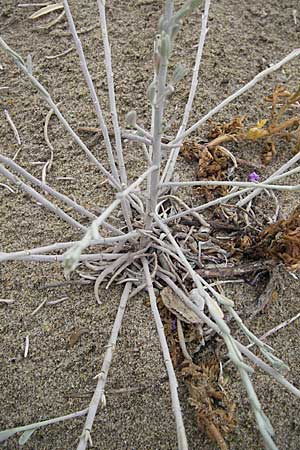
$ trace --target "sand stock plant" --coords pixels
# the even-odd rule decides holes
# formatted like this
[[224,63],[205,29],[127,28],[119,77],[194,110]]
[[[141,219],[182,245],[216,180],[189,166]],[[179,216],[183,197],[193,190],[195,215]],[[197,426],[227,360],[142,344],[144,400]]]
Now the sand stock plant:
[[[153,66],[153,78],[147,92],[152,111],[152,120],[148,130],[141,126],[136,111],[129,111],[126,117],[127,128],[119,123],[110,46],[106,21],[105,0],[97,0],[104,51],[111,120],[114,133],[110,133],[88,67],[68,2],[64,0],[63,6],[99,124],[107,153],[108,167],[94,155],[65,118],[47,90],[36,78],[30,57],[25,60],[0,37],[0,47],[11,58],[44,100],[68,133],[89,159],[104,176],[114,193],[114,200],[97,216],[73,200],[32,175],[7,156],[0,155],[0,174],[83,234],[82,240],[74,242],[62,242],[16,252],[0,252],[0,261],[61,261],[67,278],[83,263],[91,270],[96,300],[101,305],[99,288],[104,282],[120,284],[124,287],[101,369],[96,377],[97,383],[91,401],[85,409],[63,416],[10,429],[0,432],[0,443],[20,432],[19,444],[25,444],[35,431],[44,426],[79,417],[86,417],[77,449],[82,450],[92,443],[92,429],[98,408],[106,406],[105,387],[127,301],[145,291],[149,297],[169,380],[173,412],[176,424],[178,449],[185,450],[189,447],[178,392],[178,384],[158,303],[159,297],[176,318],[180,345],[186,360],[192,360],[187,349],[181,323],[192,323],[202,328],[202,345],[206,346],[206,337],[211,332],[222,337],[227,349],[227,357],[236,368],[245,387],[265,448],[275,450],[274,431],[262,409],[251,380],[254,365],[263,370],[299,398],[300,391],[282,375],[287,367],[273,352],[272,348],[259,339],[247,328],[234,308],[234,301],[218,291],[215,285],[200,275],[198,269],[204,269],[201,260],[201,244],[210,237],[209,213],[216,205],[225,205],[231,199],[239,209],[250,203],[260,192],[278,190],[298,190],[300,186],[284,185],[279,183],[282,179],[300,171],[299,167],[291,168],[300,160],[300,154],[296,154],[272,175],[260,182],[204,180],[194,181],[173,181],[178,156],[185,139],[226,106],[267,76],[300,55],[300,49],[296,49],[258,74],[248,83],[228,97],[188,128],[189,119],[198,85],[199,72],[207,30],[210,0],[205,0],[201,26],[190,90],[180,127],[175,137],[165,136],[164,131],[164,110],[167,102],[171,102],[176,85],[185,75],[186,69],[178,63],[171,75],[168,70],[177,34],[184,18],[203,3],[199,0],[187,0],[179,9],[175,9],[173,0],[166,0],[154,43]],[[187,205],[177,191],[187,186],[222,186],[233,187],[230,192],[197,206]],[[125,140],[137,142],[143,148],[146,170],[134,181],[129,183],[123,153]],[[260,358],[233,336],[228,318],[235,322],[251,343],[257,347],[264,359]],[[90,222],[89,226],[85,226],[51,201],[51,196]],[[119,227],[110,223],[112,212],[121,211]],[[186,244],[192,239],[196,247],[193,251]],[[227,445],[216,438],[220,446]]]

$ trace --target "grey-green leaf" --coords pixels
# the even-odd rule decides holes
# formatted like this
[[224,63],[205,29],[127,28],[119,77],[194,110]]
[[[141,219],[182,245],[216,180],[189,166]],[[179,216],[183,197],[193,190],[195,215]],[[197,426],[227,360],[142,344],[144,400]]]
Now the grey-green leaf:
[[182,80],[187,73],[187,69],[182,65],[181,64],[177,64],[174,69],[173,75],[172,77],[174,84]]
[[34,429],[27,430],[24,432],[22,434],[19,439],[19,445],[24,445],[29,440],[32,435],[36,430],[36,428],[32,428]]

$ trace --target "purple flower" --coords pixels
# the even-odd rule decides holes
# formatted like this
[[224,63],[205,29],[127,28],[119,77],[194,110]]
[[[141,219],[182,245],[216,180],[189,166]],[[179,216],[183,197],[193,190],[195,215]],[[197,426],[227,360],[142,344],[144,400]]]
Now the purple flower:
[[173,332],[176,331],[177,327],[177,323],[176,318],[172,320],[172,326],[171,327]]
[[255,172],[253,172],[249,174],[248,179],[251,182],[258,182],[260,180],[260,176]]

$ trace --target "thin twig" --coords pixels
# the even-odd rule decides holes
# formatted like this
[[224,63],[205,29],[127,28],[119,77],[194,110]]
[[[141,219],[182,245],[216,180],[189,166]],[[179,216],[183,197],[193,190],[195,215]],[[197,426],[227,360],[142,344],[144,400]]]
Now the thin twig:
[[12,193],[14,194],[17,192],[9,186],[4,183],[0,183],[0,186],[8,190]]
[[228,97],[219,104],[208,113],[196,122],[196,123],[170,143],[171,145],[178,144],[185,138],[194,131],[196,131],[199,126],[204,124],[205,122],[222,109],[238,97],[246,92],[250,89],[254,87],[255,84],[259,82],[265,77],[277,70],[281,68],[282,66],[300,55],[300,49],[295,49],[280,61],[277,63],[272,64],[272,65],[258,74],[249,82],[240,89]]
[[62,11],[56,18],[50,21],[45,25],[37,27],[37,29],[49,29],[63,19],[65,15],[65,11]]
[[62,209],[52,203],[32,188],[23,182],[17,177],[10,172],[2,166],[0,164],[0,173],[23,190],[23,191],[27,193],[32,197],[39,203],[48,209],[62,219],[77,229],[86,230],[86,227],[82,225],[63,211]]
[[[278,331],[288,326],[298,319],[300,316],[300,312],[293,317],[283,322],[270,330],[259,337],[260,340],[264,340],[268,337],[274,334]],[[252,343],[248,345],[247,348],[251,348],[251,347],[256,344]]]
[[56,115],[67,131],[71,135],[75,142],[79,145],[89,158],[108,179],[111,185],[120,191],[120,186],[113,177],[97,159],[91,152],[76,133],[74,131],[62,114],[57,106],[53,101],[49,93],[30,72],[27,67],[23,59],[5,43],[5,42],[0,36],[0,46],[8,55],[12,57],[16,64],[21,70],[28,78],[32,84],[38,91],[47,103],[54,111]]
[[9,305],[7,304],[11,304],[15,302],[15,300],[13,299],[0,299],[0,303],[3,303]]
[[[296,185],[273,185],[266,182],[262,183],[250,182],[226,181],[218,181],[204,180],[202,181],[194,181],[172,182],[167,182],[162,184],[161,187],[168,186],[172,187],[172,186],[180,188],[183,187],[211,186],[232,186],[243,187],[256,188],[276,190],[289,191],[295,191],[300,190],[300,184]],[[241,203],[237,206],[243,206]]]
[[66,55],[75,50],[74,47],[72,47],[68,49],[63,52],[62,52],[58,54],[45,56],[45,59],[51,60],[54,59],[59,58]]
[[[284,175],[287,170],[293,165],[297,163],[300,159],[300,152],[299,152],[287,162],[284,164],[269,177],[265,180],[265,184],[266,183],[273,181],[275,178],[279,179],[278,176],[283,175]],[[256,189],[244,198],[237,203],[237,206],[243,206],[249,202],[256,196],[261,192],[261,188],[257,188],[259,189]],[[297,171],[299,171],[300,169],[298,166]]]
[[[0,251],[0,262],[5,261],[12,260],[16,260],[20,258],[32,255],[45,254],[54,251],[67,249],[79,243],[81,241],[71,241],[69,242],[57,243],[41,247],[19,251],[6,253]],[[101,238],[96,240],[92,240],[90,244],[92,246],[98,245],[103,246],[113,244],[120,242],[125,242],[138,237],[138,232],[134,231],[123,235],[105,238]],[[99,253],[99,260],[102,258],[107,260],[112,258],[113,253]]]
[[9,124],[12,129],[16,140],[18,145],[21,145],[21,140],[17,129],[8,111],[6,110],[4,110],[4,114]]
[[120,302],[118,310],[105,354],[101,370],[97,376],[98,380],[96,388],[88,409],[88,413],[81,437],[76,450],[85,450],[88,442],[93,424],[100,401],[104,404],[105,400],[105,396],[104,391],[107,378],[113,355],[115,349],[118,336],[121,326],[127,302],[131,289],[131,284],[129,281],[125,286]]
[[[245,193],[248,193],[252,188],[247,188],[237,191],[233,188],[232,192],[222,197],[220,197],[208,202],[197,207],[194,207],[173,215],[163,220],[163,224],[180,218],[190,214],[194,212],[199,212],[209,208],[217,205],[226,203],[233,198],[240,196]],[[266,182],[276,182],[285,177],[291,175],[300,171],[300,167],[291,170],[287,172],[275,176],[275,174],[270,178],[260,184],[264,184]],[[300,159],[300,152],[296,156]],[[238,207],[242,205],[237,204]]]
[[27,358],[29,350],[29,337],[30,336],[26,335],[25,340],[24,354],[24,358]]
[[191,361],[192,361],[192,358],[188,352],[185,341],[182,324],[180,319],[177,316],[177,322],[176,320],[177,325],[177,329],[180,347],[183,355],[186,360]]
[[43,170],[45,174],[42,180],[45,184],[46,180],[46,169],[50,170],[52,166],[54,154],[54,148],[51,143],[48,136],[48,127],[50,119],[55,110],[51,109],[50,109],[46,116],[44,127],[44,137],[47,144],[50,150],[50,157],[48,161],[46,163]]
[[31,314],[31,316],[33,316],[44,306],[47,301],[47,298],[45,298],[38,306]]
[[51,306],[56,305],[65,301],[69,299],[69,297],[67,296],[60,298],[56,300],[50,301],[49,300],[46,304],[46,306]]

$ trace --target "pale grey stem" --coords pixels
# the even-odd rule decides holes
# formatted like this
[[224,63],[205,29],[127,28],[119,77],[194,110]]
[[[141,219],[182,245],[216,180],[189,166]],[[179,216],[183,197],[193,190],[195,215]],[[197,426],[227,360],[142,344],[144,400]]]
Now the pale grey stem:
[[29,430],[33,430],[38,429],[45,426],[53,424],[83,416],[87,414],[88,410],[88,408],[86,408],[86,409],[72,413],[68,415],[62,416],[31,424],[23,426],[13,428],[5,430],[1,432],[0,433],[0,442],[4,442],[5,441],[10,437],[19,432],[23,433]]
[[[229,200],[236,197],[240,196],[245,193],[249,192],[252,188],[246,188],[236,192],[235,187],[232,192],[222,197],[217,198],[211,201],[197,207],[191,208],[163,219],[162,218],[163,223],[167,223],[193,213],[194,212],[199,212],[219,204],[225,204]],[[299,167],[296,168],[289,171],[276,176],[273,175],[272,177],[266,180],[266,182],[276,182],[281,179],[287,176],[291,175],[300,171]]]
[[44,127],[44,137],[47,144],[50,150],[50,158],[46,163],[44,167],[45,173],[47,168],[49,170],[50,170],[52,166],[54,155],[54,148],[49,139],[48,132],[48,127],[50,119],[55,110],[51,109],[50,109],[46,116]]
[[39,203],[46,208],[55,214],[63,220],[71,225],[77,229],[86,230],[88,229],[67,214],[61,209],[57,206],[52,203],[47,199],[32,188],[21,181],[18,177],[14,175],[6,169],[0,164],[0,173],[32,197]]
[[[291,324],[295,321],[300,317],[300,312],[293,317],[283,322],[270,330],[259,337],[260,340],[264,340],[268,337],[274,334],[278,331],[286,327]],[[248,345],[247,348],[251,348],[251,347],[256,344],[252,343]]]
[[150,146],[152,143],[152,141],[136,134],[133,134],[128,132],[122,131],[122,137],[125,139],[132,141],[138,142],[145,145]]
[[98,229],[103,223],[119,205],[123,199],[125,199],[138,185],[142,183],[149,174],[157,168],[153,166],[148,169],[134,182],[123,191],[116,194],[116,198],[102,213],[98,218],[93,221],[91,225],[87,230],[82,240],[68,250],[65,254],[64,265],[66,273],[70,273],[76,266],[78,262],[78,258],[82,251],[88,247],[93,239],[98,239],[99,237]]
[[265,77],[277,70],[281,68],[282,66],[300,55],[300,49],[295,49],[279,62],[272,65],[258,74],[249,82],[240,89],[231,95],[214,108],[204,116],[200,119],[192,126],[187,130],[170,143],[171,145],[178,144],[185,138],[203,124],[210,118],[234,100],[238,97],[246,92],[259,82]]
[[298,389],[292,384],[282,375],[275,369],[270,366],[254,354],[245,346],[239,342],[235,340],[235,342],[240,351],[254,364],[260,368],[271,376],[284,387],[295,396],[300,399],[300,390]]
[[[121,131],[119,125],[117,109],[116,104],[114,82],[112,64],[111,52],[107,28],[105,8],[105,0],[97,0],[102,37],[104,48],[105,65],[106,71],[110,105],[110,109],[114,132],[117,157],[122,187],[124,189],[127,185],[127,177],[123,154],[123,151],[121,137]],[[132,213],[129,201],[124,197],[122,200],[121,204],[124,217],[126,223],[129,231],[133,230],[132,223],[131,224]]]
[[68,197],[62,194],[57,191],[33,176],[20,166],[11,159],[0,154],[0,162],[7,165],[18,173],[23,176],[32,183],[38,186],[45,191],[62,201],[75,210],[81,215],[92,219],[96,218],[96,215],[91,213],[87,210]]
[[4,114],[10,126],[11,127],[18,145],[21,145],[21,140],[17,129],[8,111],[6,110],[4,110]]
[[[270,375],[290,392],[297,397],[300,398],[300,390],[299,390],[285,379],[278,371],[271,367],[254,354],[245,346],[236,340],[234,339],[235,344],[243,354],[257,366]],[[219,334],[221,334],[219,327],[209,317],[204,314],[202,310],[197,307],[171,279],[171,278],[161,273],[159,275],[161,279],[166,282],[183,301],[187,307],[188,307],[204,322],[212,329]]]
[[[135,141],[145,145],[150,146],[152,145],[152,138],[151,136],[151,140],[141,136],[127,132],[122,130],[122,137],[131,141]],[[172,145],[163,143],[161,143],[161,148],[166,150],[170,150],[172,147]],[[179,146],[175,144],[173,147]]]
[[88,409],[88,413],[81,437],[76,450],[85,450],[87,445],[92,428],[99,404],[101,401],[105,406],[105,393],[104,395],[105,386],[116,345],[119,332],[121,326],[127,302],[131,289],[131,282],[127,282],[125,286],[120,302],[118,310],[105,354],[102,366],[101,371],[97,376],[98,380],[96,388]]
[[12,193],[15,194],[16,192],[16,191],[6,184],[4,183],[0,183],[0,186],[6,189]]
[[[56,243],[51,245],[25,250],[7,253],[0,252],[0,262],[11,260],[16,260],[24,256],[28,256],[40,254],[46,254],[50,252],[60,250],[67,249],[78,243],[80,241],[69,241],[71,242]],[[104,238],[96,240],[91,240],[91,246],[95,246],[98,245],[103,246],[123,242],[134,240],[139,235],[137,231],[133,231],[123,235],[112,237]],[[109,255],[109,253],[106,254]]]
[[111,172],[116,181],[120,181],[118,172],[116,167],[113,153],[108,131],[99,101],[86,61],[81,42],[78,36],[72,15],[69,7],[68,0],[64,0],[64,6],[70,29],[80,61],[81,68],[87,85],[89,90],[99,123],[103,136],[107,152],[108,158],[110,164]]
[[105,176],[109,180],[110,184],[118,190],[122,187],[119,184],[109,172],[105,168],[95,157],[75,132],[61,113],[59,109],[52,99],[48,92],[39,82],[28,70],[25,63],[22,58],[7,45],[4,40],[0,36],[0,46],[8,55],[12,57],[17,65],[21,70],[28,78],[32,84],[32,85],[36,87],[40,94],[45,100],[46,102],[54,112],[64,127],[72,137],[77,144],[81,147],[88,157]]
[[186,360],[191,361],[192,361],[192,358],[188,352],[185,341],[183,329],[180,319],[177,316],[176,322],[177,326],[177,330],[179,341],[180,347],[183,355]]
[[123,155],[123,152],[121,138],[121,134],[118,119],[118,115],[116,105],[114,82],[113,75],[112,64],[111,51],[108,36],[106,19],[105,6],[105,1],[101,0],[97,0],[99,12],[100,24],[102,33],[102,37],[104,48],[105,63],[107,78],[110,105],[110,109],[114,131],[117,156],[121,179],[123,187],[127,186],[127,178]]
[[[17,258],[18,261],[41,262],[62,262],[66,259],[64,255],[51,255],[36,254],[28,256],[25,255]],[[78,262],[83,261],[97,261],[105,260],[109,261],[114,260],[118,257],[122,256],[123,254],[114,253],[110,254],[102,253],[96,254],[81,254],[78,259]]]
[[[189,210],[189,206],[181,199],[178,197],[174,195],[168,194],[170,195],[164,195],[161,199],[163,202],[166,198],[167,199],[175,200],[179,205],[184,207],[187,210]],[[191,215],[197,219],[201,225],[202,226],[209,228],[210,226],[209,224],[200,214],[196,212],[192,212]],[[157,213],[158,208],[157,207],[155,212]]]
[[[300,189],[300,185],[273,185],[266,182],[262,183],[250,182],[226,181],[218,181],[204,180],[202,181],[195,181],[173,182],[167,182],[162,184],[161,187],[168,186],[172,187],[172,186],[180,188],[182,187],[205,186],[229,186],[244,187],[248,187],[252,189],[256,188],[276,190],[291,191],[295,191]],[[238,205],[241,206],[243,205]]]
[[[162,129],[162,124],[165,102],[166,84],[168,68],[168,52],[163,50],[163,44],[156,43],[156,57],[159,58],[159,67],[158,72],[155,76],[155,94],[152,102],[153,110],[152,120],[153,122],[153,138],[151,160],[152,158],[152,164],[156,166],[156,170],[152,173],[148,180],[146,213],[144,221],[146,229],[150,229],[153,218],[152,215],[154,214],[158,199],[160,170],[162,155],[161,147]],[[160,38],[162,43],[165,41],[165,45],[171,45],[170,30],[171,24],[171,20],[173,13],[173,0],[166,0],[164,19],[167,30],[162,33]]]
[[[204,12],[202,16],[201,30],[199,40],[198,46],[193,73],[190,91],[188,101],[186,105],[182,122],[177,134],[176,139],[183,134],[186,128],[189,118],[197,88],[198,84],[199,76],[199,72],[206,36],[208,30],[207,25],[209,11],[210,5],[210,0],[205,0]],[[163,181],[170,181],[174,172],[176,163],[180,148],[182,144],[182,140],[178,143],[178,147],[172,149],[170,154],[161,179]]]
[[[269,177],[265,182],[269,182],[279,175],[284,174],[289,168],[300,160],[300,152],[298,152],[295,156],[291,158],[288,162],[284,164]],[[262,189],[258,188],[237,203],[237,206],[243,206],[253,199],[256,196],[260,193]]]
[[94,285],[94,292],[96,300],[98,304],[102,304],[102,302],[99,295],[99,288],[104,279],[109,275],[120,267],[123,263],[125,261],[128,259],[128,254],[122,254],[119,258],[102,271],[98,277]]
[[220,312],[215,308],[213,299],[205,291],[198,275],[185,257],[181,249],[172,235],[168,227],[161,222],[159,218],[155,215],[155,220],[176,250],[177,253],[190,274],[201,296],[205,301],[208,307],[210,314],[216,323],[217,326],[228,349],[228,354],[230,358],[235,365],[240,374],[243,383],[246,389],[257,423],[257,425],[266,444],[268,449],[273,450],[278,450],[272,439],[274,432],[268,419],[263,412],[259,401],[254,390],[248,374],[252,369],[248,365],[244,363],[240,352],[232,337],[230,329],[220,315]]
[[142,261],[150,300],[152,313],[154,317],[161,346],[169,379],[172,403],[172,407],[176,423],[178,447],[179,450],[187,450],[188,446],[179,399],[178,394],[178,385],[174,369],[172,363],[164,330],[164,327],[160,317],[159,311],[157,307],[156,298],[148,265],[146,258],[143,258]]

